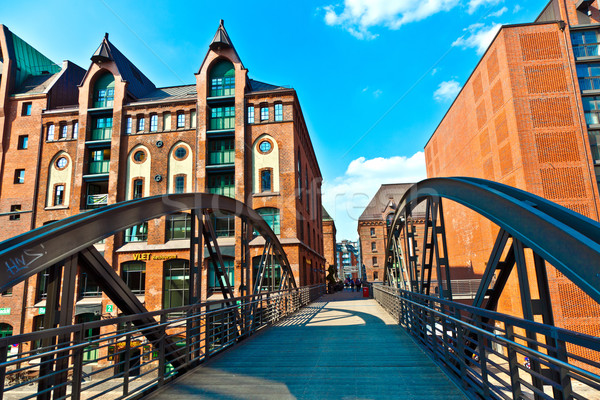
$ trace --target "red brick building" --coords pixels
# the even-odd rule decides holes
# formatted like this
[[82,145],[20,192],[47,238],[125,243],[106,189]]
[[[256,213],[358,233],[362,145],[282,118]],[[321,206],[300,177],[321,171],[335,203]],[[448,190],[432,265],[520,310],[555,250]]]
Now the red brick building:
[[[358,223],[358,230],[361,253],[361,263],[365,267],[368,282],[382,282],[385,277],[385,256],[388,237],[388,228],[394,217],[399,203],[406,192],[413,184],[408,182],[398,184],[383,184],[371,200],[359,218]],[[421,237],[425,219],[424,206],[422,202],[412,213],[416,239]]]
[[323,240],[324,254],[326,261],[327,268],[332,265],[336,265],[336,229],[335,222],[324,208],[322,208],[323,222]]
[[[189,85],[158,88],[105,36],[92,56],[89,68],[85,70],[70,62],[58,66],[0,24],[0,211],[3,221],[2,240],[65,217],[108,204],[144,197],[171,193],[206,192],[233,197],[257,210],[280,238],[299,285],[325,282],[325,267],[321,185],[322,177],[295,89],[268,84],[251,79],[224,27],[221,23],[200,66]],[[181,213],[141,224],[95,245],[151,311],[187,303],[190,223],[190,214]],[[0,331],[9,326],[15,334],[40,328],[45,304],[45,277],[42,273],[0,297]],[[238,294],[240,278],[240,221],[230,215],[214,213],[212,217],[230,280]],[[79,321],[118,315],[118,311],[83,271],[78,277],[75,313]],[[202,298],[210,298],[218,285],[212,266],[204,262]],[[262,237],[250,242],[254,257],[262,252]],[[266,280],[279,281],[280,270]]]
[[[553,201],[595,220],[599,220],[600,199],[598,189],[600,166],[598,139],[600,135],[600,57],[597,44],[600,40],[600,15],[598,1],[552,0],[534,22],[502,27],[425,147],[428,177],[459,176],[472,176],[496,181],[528,191]],[[447,201],[444,206],[448,243],[449,259],[453,266],[472,266],[475,275],[484,271],[498,228],[493,223],[454,203]],[[549,274],[556,325],[597,336],[600,334],[600,307],[552,267]],[[499,307],[501,311],[522,315],[516,273],[513,273]]]

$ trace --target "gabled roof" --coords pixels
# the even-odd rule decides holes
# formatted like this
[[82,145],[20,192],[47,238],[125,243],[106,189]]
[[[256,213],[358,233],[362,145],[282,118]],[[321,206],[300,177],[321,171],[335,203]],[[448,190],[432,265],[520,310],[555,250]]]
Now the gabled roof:
[[13,93],[17,95],[26,94],[39,94],[44,93],[50,87],[54,80],[60,73],[55,74],[33,75],[28,76],[18,88]]
[[279,86],[274,85],[266,83],[251,79],[249,79],[250,82],[249,93],[266,91],[279,90],[287,90],[291,89],[289,87]]
[[333,220],[329,214],[323,206],[322,207],[322,218],[324,221],[327,220]]
[[233,45],[229,36],[224,27],[224,20],[221,18],[219,26],[211,43],[209,47],[214,50],[221,48],[233,48]]
[[196,87],[195,83],[190,85],[174,86],[172,87],[158,88],[133,102],[129,104],[139,103],[143,102],[162,101],[176,100],[195,99],[197,94]]
[[138,99],[155,90],[156,88],[154,84],[126,57],[108,40],[108,32],[103,39],[100,45],[91,58],[92,62],[102,62],[113,61],[116,65],[123,80],[128,82],[127,90],[134,98]]
[[[384,213],[390,204],[390,199],[397,206],[405,193],[409,190],[413,183],[400,183],[398,184],[383,184],[371,200],[361,215],[358,221],[365,220],[384,220]],[[421,202],[413,211],[413,215],[425,214],[425,203]]]

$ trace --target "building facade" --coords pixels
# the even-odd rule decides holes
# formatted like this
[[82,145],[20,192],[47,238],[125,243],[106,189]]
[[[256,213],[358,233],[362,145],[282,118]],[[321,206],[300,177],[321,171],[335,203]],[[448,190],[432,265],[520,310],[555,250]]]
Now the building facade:
[[[600,15],[598,1],[551,0],[535,21],[524,24],[503,26],[500,30],[425,147],[428,177],[469,176],[496,181],[525,190],[555,202],[598,222],[600,199],[598,189],[600,166],[598,143],[600,132],[600,54],[597,44],[600,40]],[[480,216],[452,202],[444,202],[444,211],[454,218],[446,218],[449,261],[460,266],[470,265],[476,274],[482,275],[499,228]],[[596,336],[600,335],[600,307],[560,273],[548,267],[555,322],[559,326]],[[516,273],[513,273],[499,305],[499,311],[522,315]]]
[[336,249],[337,255],[336,255],[338,270],[338,275],[341,279],[350,278],[355,279],[360,277],[359,256],[358,243],[346,240],[341,240],[343,241],[337,244]]
[[[365,269],[367,280],[371,282],[382,282],[385,278],[385,258],[388,236],[388,229],[395,215],[399,203],[406,192],[414,184],[410,183],[402,183],[398,184],[382,184],[359,218],[357,227],[361,251],[361,262]],[[413,211],[413,224],[416,238],[421,237],[424,221],[424,204],[420,204]]]
[[[325,269],[321,196],[321,174],[297,95],[294,89],[269,84],[251,79],[221,21],[209,48],[190,85],[158,88],[105,36],[92,56],[87,71],[66,60],[62,66],[56,65],[5,27],[0,24],[0,211],[4,229],[0,234],[2,240],[69,216],[109,204],[156,195],[195,192],[204,192],[232,197],[257,210],[279,237],[299,285],[324,283]],[[149,310],[174,307],[188,303],[190,213],[181,213],[142,223],[95,245]],[[19,333],[40,329],[45,308],[46,276],[43,272],[0,296],[0,328]],[[233,216],[215,212],[211,215],[233,292],[239,294],[241,263],[241,222]],[[82,321],[118,316],[118,311],[92,279],[81,270],[77,282],[76,319]],[[218,297],[218,285],[212,264],[206,260],[202,266],[202,299]],[[259,236],[250,243],[253,261],[257,265],[265,241]],[[276,269],[266,280],[277,283],[282,275]]]
[[337,233],[334,221],[326,210],[322,207],[323,223],[323,238],[324,254],[326,262],[327,267],[332,265],[336,266],[336,233]]

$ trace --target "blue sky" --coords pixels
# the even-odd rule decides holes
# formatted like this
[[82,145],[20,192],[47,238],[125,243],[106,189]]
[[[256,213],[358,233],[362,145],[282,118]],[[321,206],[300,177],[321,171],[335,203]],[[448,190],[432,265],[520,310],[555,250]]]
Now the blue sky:
[[251,78],[279,85],[292,85],[298,94],[324,179],[323,203],[336,221],[339,239],[356,239],[356,220],[381,183],[410,182],[425,178],[423,148],[501,24],[533,22],[548,0],[355,0],[249,1],[210,2],[99,0],[80,1],[53,1],[11,2],[3,5],[0,22],[57,63],[67,58],[86,69],[105,32],[109,32],[111,41],[158,86],[192,84],[220,19],[224,19],[226,28]]

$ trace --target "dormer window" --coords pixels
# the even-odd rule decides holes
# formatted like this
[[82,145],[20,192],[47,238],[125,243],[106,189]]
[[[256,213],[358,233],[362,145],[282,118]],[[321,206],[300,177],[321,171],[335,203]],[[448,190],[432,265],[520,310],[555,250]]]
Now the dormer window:
[[109,73],[104,73],[96,82],[94,86],[94,100],[93,107],[96,108],[113,107],[114,99],[114,87],[115,83],[113,75]]
[[209,97],[233,96],[235,93],[235,70],[233,65],[231,62],[223,60],[217,63],[210,71],[210,92]]

